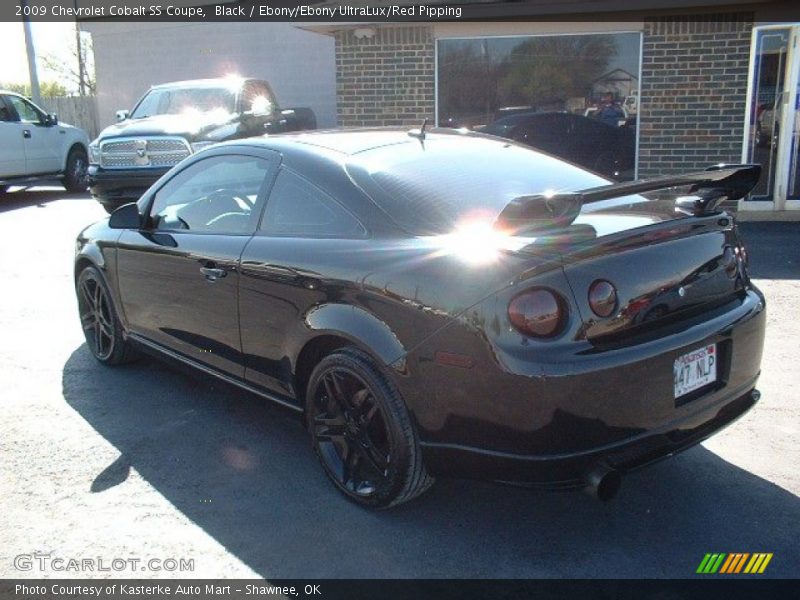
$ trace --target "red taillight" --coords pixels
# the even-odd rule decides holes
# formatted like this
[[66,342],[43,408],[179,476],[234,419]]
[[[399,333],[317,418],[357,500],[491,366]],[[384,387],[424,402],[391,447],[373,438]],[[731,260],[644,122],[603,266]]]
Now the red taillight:
[[512,325],[523,334],[539,337],[551,337],[560,332],[566,315],[563,304],[553,292],[545,289],[536,289],[527,291],[515,297],[509,304],[508,313]]
[[596,280],[591,285],[589,289],[588,298],[589,304],[593,312],[600,317],[608,317],[613,313],[617,305],[617,293],[615,288],[610,282],[603,280]]

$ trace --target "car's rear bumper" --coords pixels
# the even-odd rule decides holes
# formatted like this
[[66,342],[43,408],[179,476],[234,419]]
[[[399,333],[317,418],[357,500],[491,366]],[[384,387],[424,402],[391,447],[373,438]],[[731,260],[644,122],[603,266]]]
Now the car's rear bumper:
[[711,405],[707,405],[689,416],[619,442],[581,452],[547,455],[520,455],[446,444],[423,444],[427,468],[432,472],[456,477],[475,478],[548,487],[575,487],[584,485],[584,476],[600,464],[618,470],[623,473],[673,455],[697,444],[732,423],[755,405],[760,395],[755,388],[755,378],[743,389],[735,390]]
[[107,206],[118,206],[128,202],[136,201],[146,190],[162,176],[169,171],[169,167],[161,168],[131,169],[104,169],[95,165],[90,165],[88,172],[88,182],[91,193],[98,202]]
[[[414,415],[428,468],[433,474],[548,485],[576,485],[587,471],[601,462],[624,471],[683,450],[708,437],[748,410],[757,400],[755,389],[760,370],[766,320],[764,297],[752,286],[740,300],[704,315],[649,340],[635,340],[610,348],[581,344],[548,347],[546,352],[520,343],[515,354],[495,346],[469,368],[455,368],[424,359],[426,353],[433,355],[440,343],[433,335],[411,359],[411,375],[396,380]],[[676,358],[711,344],[717,345],[717,381],[701,389],[675,399],[673,369]],[[458,339],[460,352],[477,358],[487,345],[475,328],[449,333]],[[421,392],[412,382],[414,371],[421,371],[429,385]]]

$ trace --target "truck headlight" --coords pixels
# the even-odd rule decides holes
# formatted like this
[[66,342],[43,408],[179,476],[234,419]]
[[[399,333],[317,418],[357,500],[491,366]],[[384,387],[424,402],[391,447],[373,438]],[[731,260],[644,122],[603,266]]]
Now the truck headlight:
[[100,145],[96,142],[92,142],[89,146],[89,158],[90,164],[94,164],[99,165],[101,161],[100,152]]

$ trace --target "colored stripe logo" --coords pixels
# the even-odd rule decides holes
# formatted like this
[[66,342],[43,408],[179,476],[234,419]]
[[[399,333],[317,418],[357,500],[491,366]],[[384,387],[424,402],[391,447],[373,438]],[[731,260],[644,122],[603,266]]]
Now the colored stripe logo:
[[696,571],[699,574],[763,574],[767,566],[773,557],[773,553],[706,553]]

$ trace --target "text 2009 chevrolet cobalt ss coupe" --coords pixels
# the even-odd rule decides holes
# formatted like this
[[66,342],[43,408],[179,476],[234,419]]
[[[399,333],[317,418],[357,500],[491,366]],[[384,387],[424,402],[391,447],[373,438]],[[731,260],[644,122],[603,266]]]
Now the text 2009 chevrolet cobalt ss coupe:
[[385,507],[419,496],[440,474],[557,487],[584,486],[604,498],[614,495],[622,473],[694,445],[742,415],[756,402],[765,323],[765,300],[748,278],[745,253],[732,218],[718,207],[720,199],[744,197],[759,178],[758,166],[719,166],[690,175],[616,184],[551,156],[497,137],[424,129],[415,131],[375,130],[312,133],[242,140],[209,148],[179,164],[134,203],[83,231],[78,238],[75,277],[81,319],[89,349],[102,364],[120,364],[144,349],[176,359],[301,412],[324,471],[347,497],[366,506]]

